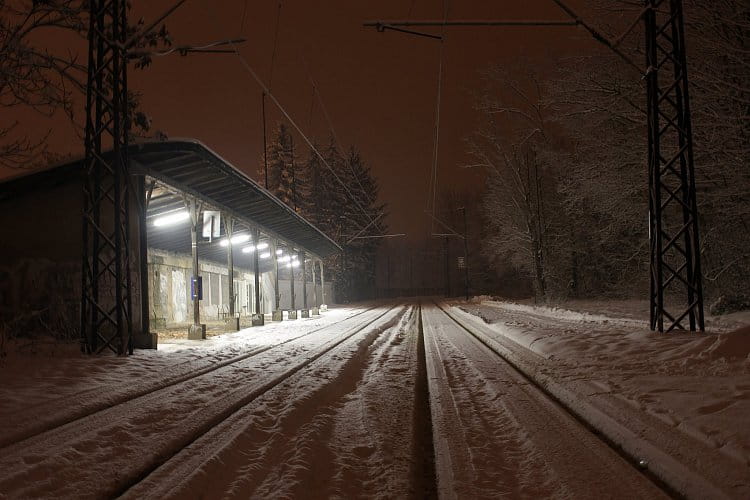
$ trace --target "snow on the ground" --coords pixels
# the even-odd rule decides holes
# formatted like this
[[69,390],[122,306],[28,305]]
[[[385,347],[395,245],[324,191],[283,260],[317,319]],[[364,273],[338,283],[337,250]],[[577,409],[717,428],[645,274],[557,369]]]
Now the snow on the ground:
[[[0,427],[0,443],[4,442],[5,434],[13,430],[19,419],[28,417],[29,411],[36,407],[45,413],[53,414],[71,405],[71,397],[89,394],[93,397],[117,390],[132,390],[145,381],[163,378],[165,372],[196,370],[239,355],[250,349],[284,341],[318,328],[338,322],[362,310],[357,308],[336,307],[321,316],[289,322],[269,323],[263,326],[210,337],[204,341],[173,340],[159,343],[157,350],[136,350],[132,356],[118,357],[107,351],[101,355],[89,356],[81,353],[77,343],[61,344],[45,339],[18,339],[8,346],[8,357],[0,359],[0,421],[7,423]],[[13,415],[23,409],[24,416]]]
[[395,316],[377,329],[368,329],[262,396],[175,457],[127,494],[126,498],[199,497],[284,498],[308,498],[401,497],[409,493],[419,497],[412,480],[414,418],[413,414],[414,382],[416,375],[416,318],[413,309]]
[[446,314],[435,306],[423,306],[425,347],[431,397],[436,456],[436,468],[441,498],[561,498],[594,499],[611,497],[628,498],[665,498],[664,493],[567,413],[511,366],[458,325]]
[[[150,355],[126,358],[130,365],[112,363],[116,357],[53,357],[57,371],[46,365],[43,391],[58,384],[66,397],[37,395],[38,376],[11,378],[11,385],[35,402],[35,406],[22,407],[20,398],[8,416],[15,431],[42,409],[51,414],[68,412],[69,402],[84,395],[100,402],[109,400],[108,391],[126,387],[136,395],[141,384],[157,387],[157,391],[129,400],[127,388],[112,407],[0,448],[0,496],[19,497],[92,498],[119,494],[123,486],[158,466],[161,457],[176,456],[156,471],[147,487],[131,496],[156,498],[176,494],[214,496],[222,494],[276,496],[282,492],[302,497],[315,488],[323,495],[348,497],[363,492],[397,495],[417,487],[412,480],[414,379],[416,375],[416,322],[413,309],[380,307],[367,313],[359,309],[331,311],[321,320],[281,324],[274,335],[262,328],[204,342],[178,343]],[[253,352],[258,345],[273,345],[270,349],[173,386],[175,371],[224,361],[239,353]],[[90,370],[97,369],[106,376],[97,393],[91,393]],[[8,373],[21,373],[20,364],[7,364]],[[160,477],[160,471],[178,468],[179,472]],[[274,388],[292,370],[294,375]]]
[[606,396],[612,408],[616,406],[612,401],[622,401],[629,407],[643,412],[727,458],[746,470],[745,492],[750,488],[750,355],[750,326],[737,328],[748,315],[740,312],[728,318],[709,318],[709,333],[674,332],[666,334],[650,331],[646,322],[641,320],[640,302],[619,302],[614,309],[609,302],[579,302],[563,309],[488,300],[476,300],[471,302],[457,302],[453,305],[482,319],[498,337],[508,338],[545,358],[557,381],[585,383],[593,388],[591,394]]

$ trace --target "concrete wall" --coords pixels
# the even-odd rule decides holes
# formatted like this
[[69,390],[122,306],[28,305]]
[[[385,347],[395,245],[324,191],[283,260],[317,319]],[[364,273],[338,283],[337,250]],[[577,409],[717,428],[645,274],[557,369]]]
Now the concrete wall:
[[[190,294],[190,281],[192,273],[192,257],[186,254],[178,254],[156,249],[148,249],[150,316],[153,329],[193,322],[193,304]],[[225,263],[220,264],[204,260],[199,262],[200,273],[203,279],[203,299],[200,304],[201,320],[219,320],[228,312],[228,273]],[[235,312],[243,316],[248,316],[254,313],[255,301],[254,274],[252,270],[234,266]],[[267,272],[260,275],[261,313],[271,313],[274,307],[274,288],[273,272]],[[285,310],[291,308],[291,292],[290,279],[279,279],[279,289],[281,294],[280,307]],[[301,276],[297,276],[295,283],[295,305],[298,310],[303,307],[302,289],[303,285]],[[314,306],[312,281],[307,282],[308,308]],[[330,283],[326,283],[326,298],[330,301],[332,289]],[[318,302],[321,300],[320,284],[317,284]]]

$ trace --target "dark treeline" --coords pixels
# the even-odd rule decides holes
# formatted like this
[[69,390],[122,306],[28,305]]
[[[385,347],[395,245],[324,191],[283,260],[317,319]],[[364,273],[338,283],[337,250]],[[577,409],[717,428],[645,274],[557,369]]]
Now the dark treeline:
[[[481,251],[498,274],[516,274],[522,286],[531,286],[536,297],[544,300],[593,296],[646,297],[649,273],[646,104],[646,88],[640,76],[604,47],[590,55],[573,57],[561,61],[553,77],[530,61],[494,65],[484,72],[485,86],[477,94],[476,105],[483,122],[468,140],[470,152],[488,174],[481,212],[489,235],[483,239]],[[729,303],[746,303],[750,274],[749,228],[750,204],[750,113],[750,63],[746,56],[750,30],[750,4],[745,0],[722,0],[715,2],[685,1],[688,59],[705,297],[718,313]],[[593,14],[613,39],[623,31],[642,9],[627,2],[603,2]],[[643,61],[643,32],[635,32],[626,39],[623,47],[635,61]]]
[[[314,145],[325,161],[303,143],[296,140],[286,125],[280,124],[275,130],[267,148],[268,178],[268,190],[340,245],[344,251],[324,260],[326,279],[334,283],[334,300],[339,303],[372,298],[375,293],[375,256],[380,239],[368,237],[383,234],[386,229],[384,221],[385,205],[378,201],[378,185],[370,169],[354,146],[343,152],[332,138],[325,144]],[[265,182],[265,170],[262,160],[258,178]]]

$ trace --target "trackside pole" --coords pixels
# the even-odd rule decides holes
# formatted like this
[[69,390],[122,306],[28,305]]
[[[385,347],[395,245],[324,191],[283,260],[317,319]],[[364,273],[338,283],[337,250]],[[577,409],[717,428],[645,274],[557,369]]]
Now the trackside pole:
[[324,269],[322,259],[319,262],[320,269],[321,291],[321,300],[320,311],[323,312],[327,310],[326,300],[325,293],[325,286]]

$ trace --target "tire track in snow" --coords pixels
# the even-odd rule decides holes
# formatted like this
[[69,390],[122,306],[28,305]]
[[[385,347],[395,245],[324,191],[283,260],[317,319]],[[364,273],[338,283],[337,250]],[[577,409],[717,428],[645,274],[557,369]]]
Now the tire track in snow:
[[290,342],[266,353],[129,401],[0,450],[0,491],[22,497],[46,496],[82,498],[112,496],[122,492],[246,404],[286,379],[387,314],[392,308],[366,313],[364,320],[332,337],[318,331],[322,346],[312,349],[299,342]]

